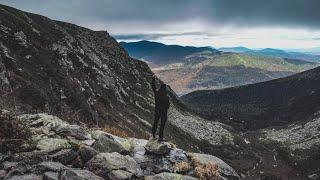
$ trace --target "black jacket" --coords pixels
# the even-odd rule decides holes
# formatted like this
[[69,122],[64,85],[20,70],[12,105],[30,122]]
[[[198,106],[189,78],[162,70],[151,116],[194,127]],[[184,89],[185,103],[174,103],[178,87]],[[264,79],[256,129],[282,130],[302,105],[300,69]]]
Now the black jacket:
[[166,110],[169,109],[170,103],[169,98],[167,94],[166,90],[160,89],[162,88],[158,89],[156,87],[155,80],[153,77],[152,84],[151,83],[155,96],[155,108],[158,109]]

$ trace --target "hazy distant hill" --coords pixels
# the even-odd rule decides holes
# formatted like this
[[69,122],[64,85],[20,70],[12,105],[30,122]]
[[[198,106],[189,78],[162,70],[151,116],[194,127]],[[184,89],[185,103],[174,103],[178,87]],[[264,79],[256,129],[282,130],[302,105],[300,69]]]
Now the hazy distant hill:
[[[309,53],[305,52],[299,51],[287,51],[279,49],[267,48],[259,50],[255,50],[244,47],[231,47],[229,48],[219,48],[220,51],[227,52],[233,52],[250,54],[262,56],[280,57],[282,58],[295,59],[308,61],[315,62],[320,62],[320,51],[316,51],[316,49],[310,50],[310,52]],[[319,54],[316,53],[319,52]]]
[[166,45],[161,43],[148,41],[141,41],[137,42],[120,42],[120,45],[128,52],[130,56],[134,58],[141,59],[157,64],[165,64],[169,62],[174,62],[179,61],[186,56],[196,53],[202,52],[206,51],[212,53],[218,53],[219,51],[209,47],[196,47],[188,46],[170,45]]
[[252,51],[251,49],[244,47],[240,46],[238,47],[231,47],[219,48],[218,50],[226,52],[232,52],[243,53],[248,51]]

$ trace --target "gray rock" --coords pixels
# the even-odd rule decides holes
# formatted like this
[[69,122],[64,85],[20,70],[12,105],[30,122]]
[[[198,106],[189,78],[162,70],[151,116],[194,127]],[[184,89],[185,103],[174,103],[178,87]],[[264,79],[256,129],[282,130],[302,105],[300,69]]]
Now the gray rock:
[[171,145],[169,143],[165,142],[158,142],[158,140],[156,139],[153,139],[149,140],[147,144],[146,143],[145,148],[148,153],[162,155],[169,153],[169,152],[171,149]]
[[69,125],[65,126],[57,126],[54,130],[57,134],[65,136],[71,136],[77,138],[75,139],[83,140],[90,139],[90,134],[89,134],[81,127],[77,125]]
[[198,159],[200,164],[210,163],[214,164],[218,166],[220,175],[225,177],[229,179],[240,179],[239,175],[236,172],[236,171],[222,160],[212,155],[205,154],[193,153],[192,153],[187,154],[191,157],[194,157]]
[[68,168],[61,163],[59,162],[41,162],[43,163],[39,163],[37,167],[37,169],[42,171],[43,172],[50,171],[59,172],[64,169],[66,169]]
[[49,171],[50,172],[45,172],[43,175],[43,180],[59,180],[59,174],[57,172],[53,172]]
[[188,160],[188,158],[186,152],[180,149],[175,148],[171,150],[169,156],[171,162],[174,163],[187,162]]
[[132,145],[130,141],[128,139],[120,138],[111,134],[101,131],[97,130],[92,132],[92,136],[96,141],[93,146],[93,148],[97,150],[99,152],[111,152],[128,153],[131,149]]
[[145,180],[196,180],[198,179],[193,177],[187,176],[185,176],[180,174],[170,173],[165,172],[163,173],[157,174],[153,176],[149,176],[145,177]]
[[6,161],[2,163],[2,169],[5,170],[10,170],[12,168],[17,166],[19,164],[16,162],[12,162]]
[[315,174],[311,174],[307,176],[308,178],[308,179],[312,180],[316,180],[320,179],[320,175]]
[[7,173],[8,172],[4,170],[0,170],[0,179],[4,179],[5,176],[6,178]]
[[23,121],[24,121],[32,127],[38,127],[43,126],[51,128],[55,128],[59,126],[65,126],[69,125],[68,123],[55,116],[50,115],[42,113],[43,114],[28,114],[20,115],[19,118],[20,119]]
[[92,146],[94,144],[95,140],[93,139],[89,139],[82,141],[82,144],[89,146]]
[[73,169],[68,169],[70,170],[66,170],[62,171],[60,178],[62,180],[103,180],[103,178],[98,176],[91,172],[87,170]]
[[39,150],[48,151],[53,151],[62,149],[67,148],[71,148],[71,146],[68,142],[68,141],[64,139],[51,138],[47,138],[39,140],[36,146]]
[[116,170],[112,171],[109,175],[110,179],[115,180],[127,180],[131,179],[133,174],[127,171],[119,170]]
[[60,162],[65,165],[69,164],[74,160],[77,158],[78,154],[79,153],[71,149],[62,149],[62,150],[52,155],[51,156],[54,161],[56,161]]
[[118,170],[123,170],[128,172],[138,177],[142,176],[141,175],[141,170],[139,166],[132,157],[122,155],[116,152],[112,152],[114,153],[100,153],[98,154],[93,158],[89,161],[88,161],[86,165],[88,169],[96,173],[96,174],[105,178],[109,178],[111,171]]
[[12,160],[18,162],[22,162],[26,164],[30,164],[31,165],[40,163],[46,161],[51,161],[52,159],[48,154],[48,152],[46,151],[33,151],[29,152],[17,153],[12,156]]
[[4,154],[0,153],[0,163],[1,163],[7,160],[9,156]]
[[42,176],[41,175],[31,174],[26,174],[24,175],[17,175],[13,176],[7,180],[42,180]]
[[91,159],[97,154],[99,153],[96,150],[89,146],[83,145],[81,145],[79,149],[79,153],[81,158],[84,163],[85,163]]

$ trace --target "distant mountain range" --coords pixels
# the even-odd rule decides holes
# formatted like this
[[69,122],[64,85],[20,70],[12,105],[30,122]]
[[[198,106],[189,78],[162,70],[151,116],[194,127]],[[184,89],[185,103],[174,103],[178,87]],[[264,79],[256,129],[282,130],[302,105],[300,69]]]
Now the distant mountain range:
[[[317,64],[312,62],[292,59],[282,58],[290,55],[284,51],[275,49],[252,50],[245,47],[223,48],[217,50],[213,48],[205,47],[200,48],[187,46],[167,45],[161,43],[145,41],[138,41],[140,42],[126,43],[122,42],[121,44],[128,52],[130,56],[147,61],[149,65],[157,76],[172,87],[175,92],[179,94],[184,94],[195,90],[206,89],[217,89],[255,83],[283,77],[315,67]],[[222,52],[222,50],[232,52]]]
[[230,47],[228,48],[219,48],[218,50],[226,52],[230,52],[243,53],[257,55],[265,56],[278,57],[291,59],[306,60],[304,61],[319,62],[320,60],[320,51],[319,49],[318,53],[318,55],[315,47],[312,52],[310,49],[309,53],[306,49],[306,52],[301,51],[303,50],[291,51],[287,51],[279,49],[267,48],[259,50],[255,50],[244,47]]
[[218,50],[226,52],[230,52],[243,53],[249,51],[253,51],[250,49],[245,47],[239,46],[237,47],[231,47],[219,48]]
[[165,64],[170,62],[174,62],[178,61],[187,56],[196,53],[205,52],[214,53],[212,54],[220,52],[210,47],[196,47],[188,46],[170,45],[166,45],[161,43],[148,41],[139,41],[137,42],[120,42],[120,45],[128,52],[131,57],[139,59],[142,59],[146,61],[150,61],[157,64]]

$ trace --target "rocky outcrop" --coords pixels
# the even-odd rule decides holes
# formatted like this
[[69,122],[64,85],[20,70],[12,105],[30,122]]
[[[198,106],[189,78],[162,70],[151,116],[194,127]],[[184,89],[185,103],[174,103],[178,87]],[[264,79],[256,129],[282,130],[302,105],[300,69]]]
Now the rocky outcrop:
[[[97,180],[104,179],[113,179],[117,180],[134,179],[161,179],[166,180],[177,179],[188,180],[197,179],[192,160],[194,155],[204,164],[209,161],[218,165],[221,176],[217,175],[217,178],[224,178],[237,179],[237,174],[233,169],[217,157],[203,154],[196,154],[188,155],[184,150],[176,148],[173,144],[166,142],[159,142],[155,139],[148,140],[132,138],[121,138],[106,132],[94,129],[88,129],[78,126],[71,125],[57,117],[44,114],[20,115],[19,118],[25,126],[29,128],[32,133],[30,140],[25,141],[34,145],[33,151],[15,153],[4,155],[0,154],[0,177],[7,179],[33,179],[56,180],[61,179],[66,180],[81,179],[86,180],[93,179]],[[180,164],[186,164],[191,167],[183,171],[176,170]],[[91,145],[86,142],[93,141]]]

